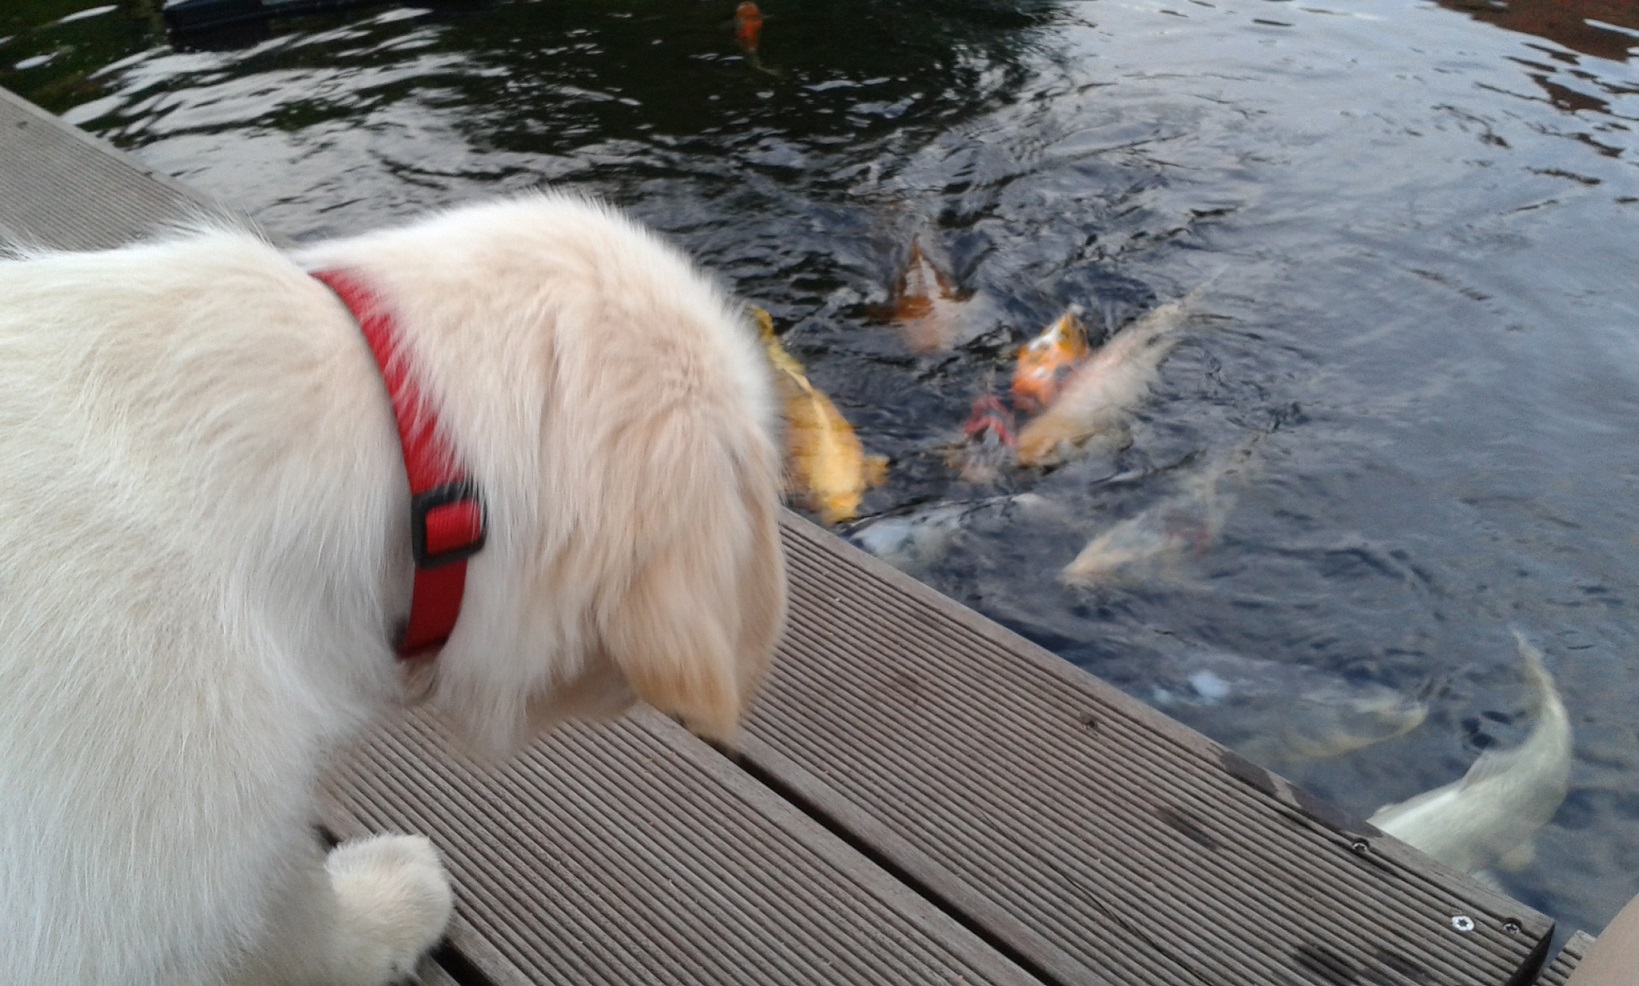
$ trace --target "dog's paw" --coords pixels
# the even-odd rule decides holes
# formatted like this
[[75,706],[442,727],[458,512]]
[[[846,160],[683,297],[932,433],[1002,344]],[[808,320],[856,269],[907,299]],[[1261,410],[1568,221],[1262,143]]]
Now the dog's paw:
[[424,836],[380,835],[347,842],[331,850],[324,864],[337,900],[341,927],[337,946],[346,953],[337,957],[354,974],[347,980],[365,983],[388,983],[410,975],[420,957],[440,939],[453,913],[453,895],[447,874],[436,849]]

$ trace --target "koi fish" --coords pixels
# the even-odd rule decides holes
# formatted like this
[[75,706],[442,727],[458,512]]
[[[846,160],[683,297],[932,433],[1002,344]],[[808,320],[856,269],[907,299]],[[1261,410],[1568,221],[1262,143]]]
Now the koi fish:
[[994,482],[1002,466],[1012,455],[1016,447],[1014,416],[995,395],[986,393],[974,401],[970,415],[963,427],[964,442],[953,451],[949,458],[951,465],[959,470],[959,477],[965,482],[980,484]]
[[1368,821],[1383,832],[1396,837],[1455,869],[1476,875],[1494,863],[1513,870],[1529,863],[1533,853],[1531,837],[1554,817],[1568,792],[1572,736],[1568,715],[1540,651],[1515,630],[1515,636],[1530,687],[1535,723],[1527,739],[1514,749],[1484,752],[1460,780],[1380,809]]
[[1019,461],[1030,466],[1048,465],[1060,461],[1092,437],[1119,432],[1133,406],[1147,394],[1162,362],[1182,336],[1181,329],[1204,285],[1183,298],[1160,306],[1138,321],[1115,334],[1068,375],[1056,400],[1041,414],[1027,423],[1019,433]]
[[1087,329],[1080,317],[1080,306],[1071,306],[1056,320],[1020,349],[1011,384],[1014,403],[1021,411],[1033,412],[1050,405],[1057,396],[1067,375],[1090,356]]
[[1033,492],[995,496],[968,502],[944,502],[916,512],[874,517],[862,522],[847,533],[848,539],[859,547],[908,574],[921,574],[939,564],[966,533],[980,528],[992,529],[1021,518],[1030,518],[1046,511],[1046,500]]
[[1061,580],[1070,585],[1090,585],[1123,574],[1168,568],[1184,558],[1203,554],[1218,538],[1237,497],[1221,487],[1224,477],[1240,469],[1249,449],[1248,444],[1227,455],[1188,479],[1180,492],[1115,525],[1093,538],[1061,572]]
[[963,308],[970,295],[960,291],[951,275],[928,256],[919,236],[913,237],[905,266],[898,275],[892,293],[892,317],[902,328],[909,347],[917,353],[926,354],[950,348],[960,335],[963,319]]
[[745,53],[747,61],[751,68],[776,78],[783,78],[781,71],[765,66],[761,60],[759,49],[761,32],[764,22],[763,14],[758,6],[749,0],[745,0],[736,7],[734,19],[735,36]]
[[746,0],[737,6],[734,17],[735,35],[742,46],[748,53],[755,53],[758,49],[763,22],[763,16],[758,5],[750,0]]
[[1361,750],[1407,734],[1427,720],[1428,708],[1426,701],[1381,687],[1356,693],[1342,691],[1305,693],[1300,700],[1311,704],[1293,718],[1290,705],[1286,710],[1288,719],[1267,735],[1240,745],[1237,751],[1250,760],[1271,767],[1282,764],[1298,764],[1334,758]]
[[750,309],[776,372],[776,387],[783,401],[787,432],[787,488],[830,525],[856,518],[865,489],[882,484],[886,476],[887,458],[865,455],[861,441],[831,400],[811,384],[801,364],[786,352],[775,334],[771,315],[759,308]]
[[1220,737],[1240,754],[1266,767],[1291,767],[1348,754],[1406,734],[1424,723],[1429,709],[1425,700],[1376,683],[1360,682],[1300,663],[1248,657],[1227,650],[1191,650],[1182,653],[1145,655],[1144,677],[1152,682],[1148,694],[1150,702],[1207,734]]

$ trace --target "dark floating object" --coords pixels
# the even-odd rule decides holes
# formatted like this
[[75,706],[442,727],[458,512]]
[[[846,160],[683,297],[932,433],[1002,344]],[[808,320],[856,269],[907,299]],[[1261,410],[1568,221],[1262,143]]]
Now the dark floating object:
[[[170,28],[180,31],[214,28],[257,21],[273,17],[316,13],[380,3],[384,0],[165,0],[160,10]],[[425,5],[437,8],[477,7],[488,0],[433,0]]]

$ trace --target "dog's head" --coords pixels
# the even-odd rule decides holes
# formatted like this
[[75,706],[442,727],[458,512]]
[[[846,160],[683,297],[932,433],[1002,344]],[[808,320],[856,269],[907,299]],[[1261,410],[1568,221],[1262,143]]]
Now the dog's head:
[[509,526],[492,499],[490,545],[472,561],[466,605],[449,645],[428,666],[435,699],[483,754],[498,755],[564,720],[611,717],[640,699],[680,719],[696,733],[730,742],[769,665],[786,617],[786,581],[778,528],[779,462],[768,436],[748,421],[721,430],[685,410],[633,423],[646,437],[628,434],[573,479],[559,474],[549,488],[579,502],[544,507],[549,532],[507,534]]
[[418,349],[427,354],[433,389],[489,509],[489,543],[471,562],[466,602],[453,636],[431,667],[434,699],[485,752],[498,752],[563,719],[608,715],[641,698],[711,739],[731,738],[769,664],[786,613],[785,575],[779,537],[780,443],[770,372],[754,332],[725,296],[678,254],[608,210],[546,197],[450,215],[441,241],[484,245],[398,282]]

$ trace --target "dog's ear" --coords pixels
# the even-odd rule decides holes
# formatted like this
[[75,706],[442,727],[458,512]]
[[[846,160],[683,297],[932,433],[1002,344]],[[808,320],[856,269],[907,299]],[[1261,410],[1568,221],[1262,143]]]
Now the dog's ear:
[[684,571],[673,565],[651,566],[627,595],[622,611],[604,636],[607,650],[638,697],[664,712],[680,716],[691,729],[712,739],[729,740],[736,731],[744,702],[731,645],[720,613],[712,611],[719,601],[703,599]]
[[742,475],[736,504],[724,505],[693,523],[645,565],[625,593],[623,603],[603,631],[603,646],[639,697],[664,712],[680,716],[692,730],[709,738],[730,743],[769,664],[785,618],[786,582],[778,535],[773,474],[755,478]]

